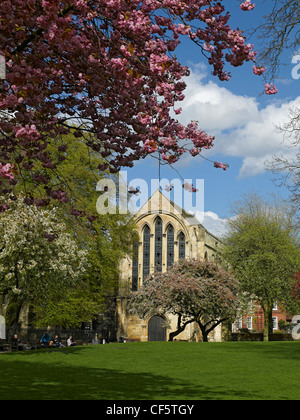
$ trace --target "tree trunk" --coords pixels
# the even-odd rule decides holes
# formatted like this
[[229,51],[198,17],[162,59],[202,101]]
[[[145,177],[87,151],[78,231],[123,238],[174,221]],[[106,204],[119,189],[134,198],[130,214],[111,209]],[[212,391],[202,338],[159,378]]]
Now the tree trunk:
[[0,314],[1,316],[5,316],[4,309],[4,294],[0,294]]
[[20,315],[23,308],[26,300],[26,298],[22,297],[16,297],[14,301],[9,303],[7,308],[9,312],[8,318],[10,321],[11,326],[15,329],[16,329],[19,323],[20,319]]
[[[216,320],[212,320],[203,325],[200,320],[197,320],[197,322],[201,330],[203,338],[203,342],[208,342],[208,334],[215,329],[218,325],[227,320],[227,318],[221,318],[223,319]],[[208,325],[211,325],[210,324],[214,324],[209,328],[208,329]]]
[[272,312],[273,305],[272,305],[270,310],[269,311],[269,315],[268,313],[269,319],[269,334],[272,334],[273,332],[273,316],[272,318],[273,312],[272,314],[273,310]]
[[180,329],[169,333],[169,337],[168,341],[173,341],[174,338],[184,330],[184,328],[180,328]]
[[272,326],[272,324],[270,326],[270,322],[272,323],[272,311],[273,305],[271,304],[265,304],[267,305],[262,307],[264,312],[264,322],[263,337],[263,341],[267,342],[269,341],[269,337],[270,329]]
[[204,342],[208,342],[208,331],[206,329],[206,325],[208,324],[204,325],[199,321],[197,321],[198,324],[202,334],[202,341]]
[[268,342],[269,340],[269,333],[268,324],[268,320],[266,321],[265,319],[265,322],[263,332],[263,340],[264,342]]
[[202,332],[203,340],[203,342],[208,342],[208,334],[205,330],[205,328]]
[[175,337],[185,330],[186,326],[190,323],[196,321],[193,319],[186,321],[182,326],[181,323],[181,315],[178,315],[178,317],[177,330],[169,333],[169,337],[168,341],[173,341],[174,337]]

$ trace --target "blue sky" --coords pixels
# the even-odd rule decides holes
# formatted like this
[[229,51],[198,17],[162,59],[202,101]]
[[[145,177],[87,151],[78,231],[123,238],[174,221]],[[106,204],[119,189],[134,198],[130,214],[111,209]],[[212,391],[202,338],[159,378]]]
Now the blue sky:
[[[218,223],[231,216],[231,205],[244,194],[255,191],[265,196],[273,192],[280,194],[283,198],[287,197],[287,191],[274,185],[274,176],[265,169],[264,162],[275,154],[288,153],[288,149],[283,141],[283,136],[276,131],[275,125],[287,120],[289,107],[300,104],[299,86],[300,80],[293,79],[292,70],[295,65],[290,61],[296,52],[287,52],[285,59],[287,66],[282,70],[276,83],[279,92],[275,96],[262,95],[264,88],[264,81],[262,77],[254,75],[252,71],[252,62],[237,69],[226,67],[233,74],[230,82],[221,82],[211,74],[211,69],[205,61],[199,49],[187,40],[181,45],[176,53],[179,60],[191,68],[191,76],[186,79],[187,87],[184,101],[178,104],[183,110],[178,119],[186,124],[193,119],[199,121],[200,127],[216,137],[214,149],[203,154],[208,159],[230,164],[228,171],[213,168],[213,164],[199,157],[195,158],[185,157],[174,166],[184,179],[192,179],[194,184],[199,179],[204,179],[204,210],[210,217],[210,227],[212,221]],[[224,3],[232,15],[231,26],[246,31],[257,25],[270,9],[272,2],[260,0],[255,1],[256,6],[253,11],[244,12],[239,9],[240,0],[228,0]],[[150,188],[151,179],[158,178],[158,163],[156,159],[148,158],[135,164],[134,168],[127,170],[128,181],[138,178],[146,179]],[[171,180],[178,177],[177,172],[165,166],[161,170],[161,177]],[[262,41],[251,37],[250,41],[258,51]]]

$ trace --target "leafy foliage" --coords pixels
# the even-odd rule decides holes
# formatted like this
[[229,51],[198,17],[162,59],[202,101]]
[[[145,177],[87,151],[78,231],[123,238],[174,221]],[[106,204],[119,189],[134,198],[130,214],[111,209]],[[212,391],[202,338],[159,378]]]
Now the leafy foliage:
[[234,217],[230,219],[229,224],[230,229],[225,241],[224,256],[231,265],[242,286],[244,292],[248,293],[249,297],[258,300],[265,313],[265,332],[266,340],[269,324],[269,320],[273,305],[276,301],[288,309],[293,310],[292,289],[292,277],[299,268],[300,264],[300,257],[298,233],[293,224],[293,217],[286,207],[276,201],[272,203],[265,202],[258,194],[252,194],[236,205]]

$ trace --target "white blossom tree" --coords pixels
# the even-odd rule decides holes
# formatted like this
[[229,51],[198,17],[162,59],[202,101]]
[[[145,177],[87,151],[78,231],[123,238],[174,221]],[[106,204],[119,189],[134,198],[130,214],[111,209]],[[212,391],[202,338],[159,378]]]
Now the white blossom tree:
[[87,263],[87,252],[78,248],[76,243],[66,229],[66,225],[60,221],[56,209],[43,209],[26,205],[21,198],[17,200],[9,200],[9,209],[4,212],[0,213],[0,233],[1,237],[0,254],[0,293],[7,295],[9,303],[14,304],[14,321],[18,322],[19,315],[24,305],[46,307],[49,303],[61,300],[71,290],[78,287],[85,274]]

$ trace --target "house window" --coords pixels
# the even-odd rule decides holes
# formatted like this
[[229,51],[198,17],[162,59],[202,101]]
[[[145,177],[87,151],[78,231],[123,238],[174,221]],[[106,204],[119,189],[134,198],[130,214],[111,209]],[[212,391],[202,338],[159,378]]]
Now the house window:
[[167,269],[169,269],[174,263],[174,230],[172,226],[171,225],[168,229],[167,234]]
[[143,280],[149,275],[150,271],[150,228],[147,226],[145,226],[143,234]]
[[139,246],[138,242],[135,241],[133,244],[133,250],[132,269],[132,291],[137,291],[138,287],[138,256]]
[[252,318],[253,317],[249,316],[247,318],[247,328],[248,330],[252,330],[253,326],[252,328]]
[[162,221],[159,217],[156,219],[155,226],[155,259],[154,263],[155,267],[155,270],[161,272],[162,270],[162,239],[163,235],[162,232]]
[[241,317],[237,319],[236,322],[236,327],[238,330],[242,328],[242,318]]
[[272,317],[273,325],[273,330],[277,330],[278,328],[278,318],[276,317]]
[[185,257],[185,235],[181,232],[179,236],[179,259],[184,259]]

